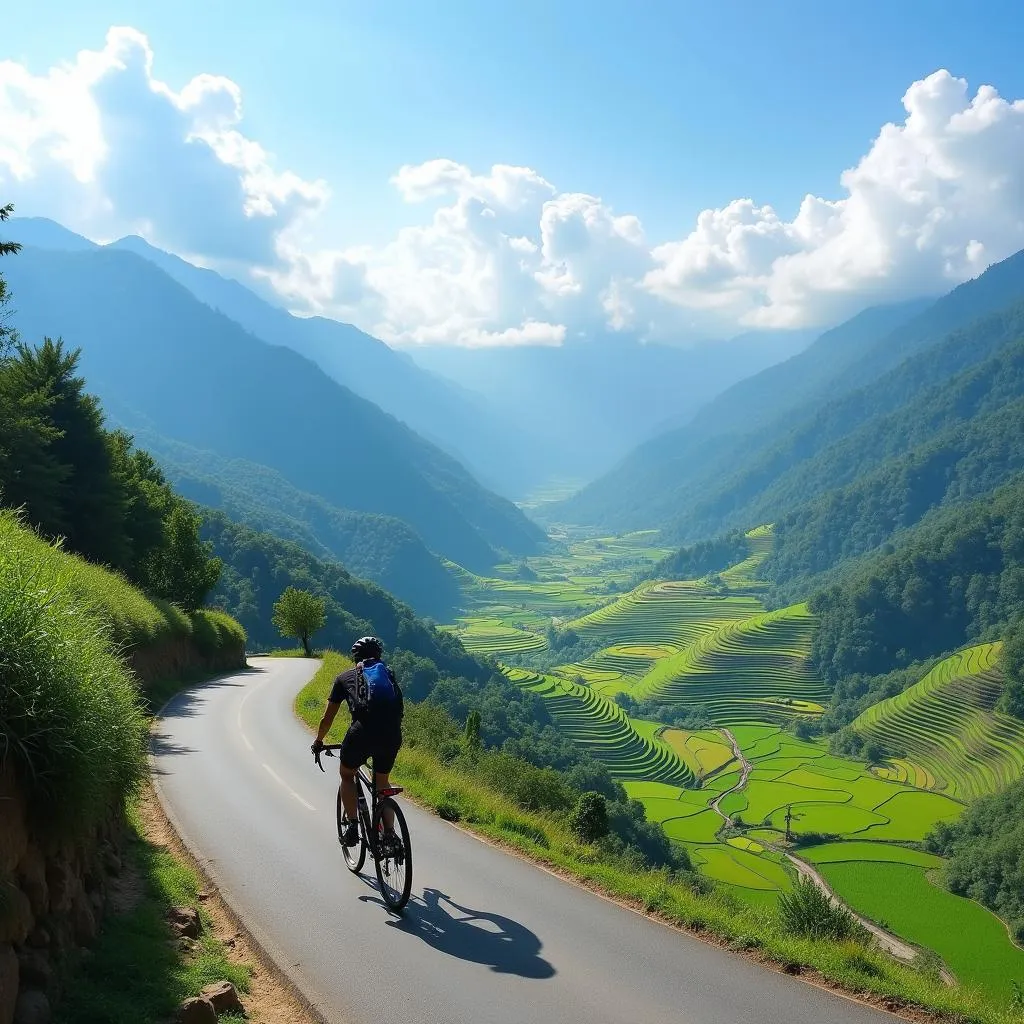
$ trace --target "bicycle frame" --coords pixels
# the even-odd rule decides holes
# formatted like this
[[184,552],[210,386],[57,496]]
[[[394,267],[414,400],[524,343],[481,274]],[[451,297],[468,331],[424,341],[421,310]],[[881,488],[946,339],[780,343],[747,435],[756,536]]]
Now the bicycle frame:
[[[385,798],[392,798],[402,792],[402,787],[393,786],[378,791],[376,784],[376,773],[373,769],[371,757],[369,776],[365,765],[361,765],[356,772],[357,797],[360,813],[365,806],[364,791],[368,790],[371,797],[370,806],[365,808],[367,817],[363,822],[363,828],[368,848],[373,855],[377,856],[376,841],[377,837],[373,834],[371,823],[375,820],[379,801]],[[340,750],[342,744],[329,744],[323,746],[322,751],[327,757],[334,757],[333,751]],[[315,758],[317,765],[322,771],[326,771],[320,761],[320,756],[318,753]]]

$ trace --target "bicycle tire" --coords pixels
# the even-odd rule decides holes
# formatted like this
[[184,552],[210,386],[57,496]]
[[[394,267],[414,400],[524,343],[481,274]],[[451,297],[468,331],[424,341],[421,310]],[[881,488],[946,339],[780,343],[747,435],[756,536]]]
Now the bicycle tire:
[[[408,902],[411,894],[413,863],[410,834],[403,812],[396,801],[388,797],[380,801],[377,807],[373,824],[373,834],[376,840],[373,845],[375,866],[380,892],[386,904],[394,911],[400,911]],[[395,835],[400,842],[401,849],[395,851],[395,856],[391,856],[389,851],[383,848],[381,840],[383,832],[383,814],[388,808],[394,813]],[[392,884],[392,877],[397,882],[397,886]]]
[[[347,847],[342,845],[343,856],[347,867],[353,873],[359,873],[365,862],[367,846],[363,825],[361,819],[363,815],[357,815],[357,824],[359,835],[357,843],[353,846]],[[341,842],[343,831],[342,820],[344,811],[341,796],[341,789],[339,785],[336,804],[336,814],[339,842]]]

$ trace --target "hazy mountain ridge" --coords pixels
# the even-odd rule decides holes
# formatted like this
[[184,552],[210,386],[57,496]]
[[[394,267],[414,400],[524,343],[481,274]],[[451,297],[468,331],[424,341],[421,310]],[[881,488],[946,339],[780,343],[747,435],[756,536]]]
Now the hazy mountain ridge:
[[[660,436],[639,447],[611,472],[566,501],[545,509],[546,517],[609,529],[627,529],[667,524],[680,542],[716,533],[740,517],[746,503],[789,467],[811,456],[868,417],[856,409],[862,401],[879,413],[910,399],[921,383],[933,383],[964,367],[966,360],[928,368],[928,355],[957,330],[1024,298],[1024,256],[1023,252],[995,266],[980,277],[961,286],[877,339],[869,329],[856,343],[863,356],[845,365],[811,400],[804,399],[751,432],[708,434],[698,417],[692,426]],[[775,367],[736,386],[740,395],[773,390],[781,368]],[[902,359],[879,375],[872,376],[879,367],[895,360],[894,352],[922,354],[913,365],[920,368],[922,380],[898,376]],[[822,359],[838,329],[825,334],[808,351],[815,361]],[[878,381],[885,379],[888,406],[872,397]],[[706,419],[726,402],[725,396],[707,408]],[[860,314],[861,324],[872,319]]]
[[60,335],[83,350],[83,370],[105,403],[145,409],[148,424],[164,436],[274,468],[298,488],[343,508],[394,515],[410,523],[433,550],[471,568],[492,565],[500,548],[522,555],[543,541],[543,533],[509,502],[485,491],[460,464],[370,403],[335,382],[311,362],[289,349],[267,344],[201,302],[149,262],[133,254],[106,248],[72,252],[26,248],[9,268],[8,281],[16,297],[17,323],[26,339]]

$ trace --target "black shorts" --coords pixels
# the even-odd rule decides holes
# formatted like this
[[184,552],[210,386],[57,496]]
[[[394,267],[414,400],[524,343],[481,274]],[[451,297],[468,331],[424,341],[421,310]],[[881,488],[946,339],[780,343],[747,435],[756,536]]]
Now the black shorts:
[[374,772],[387,773],[391,771],[402,743],[402,737],[400,727],[385,729],[371,729],[361,722],[352,722],[342,742],[340,752],[340,760],[345,767],[356,770],[372,756]]

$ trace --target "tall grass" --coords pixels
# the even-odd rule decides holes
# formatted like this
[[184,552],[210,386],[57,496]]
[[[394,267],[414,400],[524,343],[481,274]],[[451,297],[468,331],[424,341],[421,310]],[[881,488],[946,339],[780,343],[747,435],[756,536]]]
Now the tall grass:
[[[19,526],[14,515],[0,512],[0,765],[14,770],[34,815],[56,827],[85,826],[123,798],[145,774],[144,740],[146,728],[138,694],[129,672],[111,648],[116,626],[98,613],[97,604],[126,600],[118,609],[120,620],[130,619],[143,598],[117,578],[52,549]],[[144,629],[157,628],[151,612],[139,620]]]

